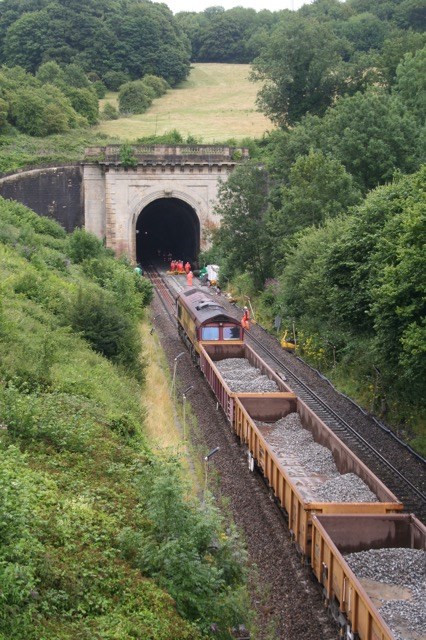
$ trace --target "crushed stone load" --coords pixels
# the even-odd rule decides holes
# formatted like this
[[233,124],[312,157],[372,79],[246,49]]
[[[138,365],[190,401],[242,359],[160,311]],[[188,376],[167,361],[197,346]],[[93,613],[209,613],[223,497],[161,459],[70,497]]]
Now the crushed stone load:
[[307,499],[319,502],[378,502],[378,498],[357,475],[352,473],[340,474],[336,466],[332,453],[328,448],[316,443],[311,432],[304,428],[298,414],[294,412],[272,424],[256,422],[257,426],[269,428],[265,439],[291,475],[310,475],[310,482],[306,481],[305,486],[300,485],[299,489]]
[[229,358],[214,362],[215,365],[219,371],[222,377],[232,392],[239,393],[256,393],[279,392],[279,388],[275,382],[271,380],[258,369],[252,365],[246,358]]
[[426,564],[426,553],[422,550],[403,548],[388,548],[384,549],[372,549],[365,551],[346,555],[345,559],[354,573],[361,582],[369,595],[373,597],[381,615],[394,634],[396,640],[419,640],[426,637],[426,582],[425,578]]
[[317,489],[316,494],[317,499],[321,502],[378,502],[377,497],[357,475],[352,473],[341,474],[327,481]]

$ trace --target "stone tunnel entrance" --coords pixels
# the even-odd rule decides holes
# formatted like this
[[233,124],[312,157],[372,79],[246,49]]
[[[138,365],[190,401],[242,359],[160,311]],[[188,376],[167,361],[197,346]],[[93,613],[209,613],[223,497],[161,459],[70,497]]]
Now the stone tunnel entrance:
[[200,248],[200,225],[198,217],[193,208],[185,202],[177,198],[160,198],[147,205],[139,215],[136,225],[136,258],[139,263],[144,264],[154,261],[163,260],[163,254],[172,254],[173,259],[189,260],[192,264],[197,259]]

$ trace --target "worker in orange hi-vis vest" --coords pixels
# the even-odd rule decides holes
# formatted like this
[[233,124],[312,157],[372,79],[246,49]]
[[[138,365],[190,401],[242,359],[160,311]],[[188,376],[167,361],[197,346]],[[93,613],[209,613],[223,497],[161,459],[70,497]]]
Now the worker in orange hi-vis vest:
[[184,261],[180,260],[178,262],[178,273],[182,274],[186,272],[184,270],[183,262]]
[[170,268],[171,272],[174,272],[176,267],[175,264],[176,266],[175,260],[172,260],[170,264]]
[[193,274],[191,270],[187,273],[186,280],[187,278],[187,284],[188,286],[192,286],[193,282]]
[[188,274],[191,270],[191,266],[189,262],[187,261],[185,264],[184,268],[186,273]]
[[241,321],[241,324],[244,329],[249,330],[250,326],[249,319],[250,321],[250,315],[248,307],[245,306],[243,310],[244,312],[243,317]]

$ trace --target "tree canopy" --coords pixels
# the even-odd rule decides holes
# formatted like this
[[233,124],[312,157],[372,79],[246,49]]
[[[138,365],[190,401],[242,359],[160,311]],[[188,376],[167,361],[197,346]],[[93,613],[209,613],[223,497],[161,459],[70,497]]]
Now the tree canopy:
[[173,85],[185,78],[189,72],[190,45],[186,36],[166,5],[143,0],[99,0],[82,4],[65,0],[28,0],[24,3],[13,0],[2,0],[2,12],[0,18],[0,54],[2,62],[9,66],[19,65],[33,74],[45,62],[54,61],[62,65],[75,63],[87,72],[96,72],[100,77],[110,72],[123,72],[132,79],[138,79],[147,74],[159,75]]

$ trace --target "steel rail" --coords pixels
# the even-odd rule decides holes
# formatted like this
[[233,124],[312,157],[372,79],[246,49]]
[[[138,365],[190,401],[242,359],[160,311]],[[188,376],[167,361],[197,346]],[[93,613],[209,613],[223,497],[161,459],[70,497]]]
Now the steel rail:
[[[386,459],[380,452],[340,416],[286,365],[256,338],[250,331],[246,331],[247,336],[251,342],[259,348],[273,361],[275,365],[282,369],[287,380],[287,376],[294,382],[292,389],[327,425],[340,439],[348,441],[351,447],[355,445],[361,448],[369,466],[373,463],[378,467],[380,475],[385,478],[384,482],[392,492],[399,496],[406,510],[415,512],[420,519],[426,519],[426,496],[407,478]],[[169,307],[174,311],[167,310],[171,318],[175,318],[174,305],[175,301],[170,287],[162,275],[154,267],[150,267],[151,271],[148,276],[156,287],[162,304],[166,309],[166,303],[159,294],[158,289],[164,292],[167,298]],[[413,501],[413,494],[417,497]],[[398,478],[400,485],[396,484]],[[179,289],[185,288],[179,285]],[[395,439],[399,445],[399,439]],[[401,494],[401,485],[403,489]]]
[[[340,416],[311,388],[297,376],[258,339],[254,337],[252,333],[248,330],[248,338],[259,348],[278,366],[284,371],[286,376],[292,380],[296,384],[291,389],[304,400],[327,425],[330,428],[341,438],[343,433],[347,433],[368,452],[385,471],[385,475],[391,474],[386,482],[387,486],[392,490],[395,485],[394,478],[399,478],[400,482],[408,487],[410,492],[414,493],[420,500],[423,504],[422,511],[426,511],[426,495],[420,490],[385,458],[380,452]],[[412,501],[409,496],[403,499],[405,507],[409,509]],[[398,491],[399,487],[394,490]]]

